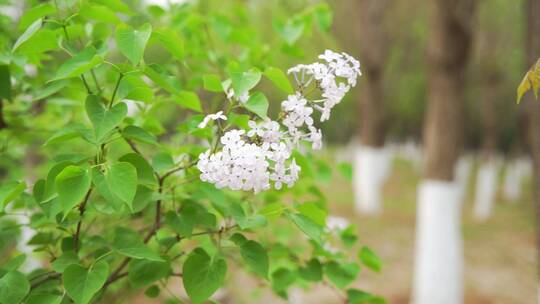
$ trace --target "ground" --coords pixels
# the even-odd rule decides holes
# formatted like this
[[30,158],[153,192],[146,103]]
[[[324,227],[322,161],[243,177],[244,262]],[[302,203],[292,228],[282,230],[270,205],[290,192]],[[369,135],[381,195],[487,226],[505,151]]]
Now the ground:
[[[534,237],[534,222],[530,182],[526,181],[522,198],[516,202],[505,201],[499,193],[494,209],[493,216],[482,224],[472,218],[473,190],[472,177],[467,198],[463,208],[463,228],[465,255],[465,281],[466,303],[475,304],[487,304],[536,303],[537,290],[536,275],[536,255]],[[385,296],[389,303],[408,303],[411,286],[413,263],[416,190],[419,174],[409,162],[398,159],[394,162],[393,172],[384,188],[384,211],[379,217],[351,216],[353,210],[351,185],[347,183],[338,183],[332,185],[334,202],[331,207],[334,214],[346,217],[358,224],[360,240],[374,249],[384,260],[384,269],[379,275],[364,271],[356,285],[368,290],[373,291]]]

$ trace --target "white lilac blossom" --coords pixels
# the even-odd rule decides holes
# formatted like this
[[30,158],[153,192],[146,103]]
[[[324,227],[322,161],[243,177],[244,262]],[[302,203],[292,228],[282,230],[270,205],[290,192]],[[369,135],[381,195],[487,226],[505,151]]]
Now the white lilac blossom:
[[219,112],[212,114],[207,115],[203,120],[200,124],[199,122],[198,128],[205,128],[207,125],[212,119],[213,121],[220,120],[227,120],[227,118],[224,114],[223,116],[223,111],[219,111]]
[[334,231],[338,231],[338,232],[346,229],[350,224],[348,220],[345,218],[331,215],[327,217],[326,221],[328,230]]
[[[277,120],[266,119],[257,121],[249,120],[247,130],[231,129],[223,134],[216,146],[199,155],[197,166],[201,173],[201,180],[212,183],[219,188],[259,192],[272,188],[281,189],[285,183],[289,188],[298,180],[301,169],[292,157],[293,151],[302,142],[311,143],[312,150],[322,149],[322,132],[314,124],[314,110],[320,111],[320,122],[329,119],[332,109],[356,83],[356,78],[361,75],[359,62],[346,53],[336,53],[328,50],[318,58],[324,61],[305,65],[297,65],[287,72],[293,75],[298,85],[298,90],[281,103],[281,113]],[[249,98],[248,91],[237,97],[232,88],[227,91],[227,99],[232,103],[245,104]],[[204,128],[210,120],[227,119],[221,111],[207,116],[198,127]],[[307,98],[309,89],[320,89],[320,98],[311,100]]]
[[239,96],[236,96],[234,89],[230,88],[227,92],[226,97],[227,95],[227,99],[231,101],[235,101],[235,100],[242,104],[244,104],[249,100],[250,96],[248,92],[245,92]]

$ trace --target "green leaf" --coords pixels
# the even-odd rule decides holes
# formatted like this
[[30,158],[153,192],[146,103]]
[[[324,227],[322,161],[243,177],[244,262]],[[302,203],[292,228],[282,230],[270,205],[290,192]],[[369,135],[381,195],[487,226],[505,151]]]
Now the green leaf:
[[7,204],[18,197],[26,188],[26,184],[23,182],[10,181],[12,182],[7,182],[1,185],[0,186],[0,212],[2,212]]
[[344,288],[355,280],[357,275],[359,271],[359,266],[354,263],[339,264],[333,261],[324,265],[324,272],[331,282],[335,284],[338,288],[342,289]]
[[316,203],[305,203],[301,205],[297,208],[300,212],[300,213],[313,221],[313,222],[322,227],[326,227],[326,222],[327,212],[319,207]]
[[56,177],[55,182],[59,203],[64,214],[64,219],[72,208],[83,201],[84,198],[90,187],[91,182],[91,178],[86,170],[77,166],[70,165],[64,168]]
[[352,165],[349,163],[342,163],[338,164],[338,169],[342,175],[347,181],[352,182],[353,176],[353,172]]
[[272,203],[265,206],[261,209],[257,213],[269,219],[271,219],[278,218],[286,209],[287,211],[287,206],[281,203]]
[[154,173],[153,169],[147,161],[141,155],[134,153],[129,153],[119,158],[119,162],[125,162],[129,163],[134,166],[137,172],[137,177],[138,181],[144,184],[156,184],[156,177]]
[[99,261],[88,269],[76,264],[71,265],[67,267],[62,275],[64,286],[69,296],[74,300],[76,304],[85,304],[90,302],[92,298],[101,288],[106,282],[109,272],[109,268],[108,263],[104,261]]
[[202,112],[201,102],[197,94],[193,92],[189,91],[181,91],[175,95],[174,100],[176,103],[188,109],[190,109],[198,112]]
[[257,85],[261,78],[261,72],[254,70],[246,72],[232,72],[230,75],[235,96],[240,96],[251,89]]
[[189,255],[183,266],[183,282],[186,292],[194,303],[202,303],[212,295],[223,284],[227,270],[227,265],[224,259],[215,256],[211,258],[202,248],[197,248]]
[[115,13],[114,11],[105,6],[101,5],[93,4],[84,2],[79,11],[80,15],[87,19],[99,21],[107,23],[120,24],[123,22],[120,19]]
[[97,168],[92,168],[92,180],[95,187],[99,194],[106,200],[107,204],[113,208],[115,212],[121,212],[126,204],[118,197],[113,194],[107,182],[105,177],[101,171]]
[[116,104],[110,109],[105,109],[97,96],[93,95],[88,95],[85,105],[87,114],[94,128],[95,136],[97,143],[102,143],[113,129],[121,123],[127,114],[127,106],[122,102]]
[[65,126],[53,134],[44,144],[44,146],[52,145],[64,142],[78,137],[82,137],[86,129],[84,125],[77,123],[76,123]]
[[212,92],[223,92],[223,89],[220,78],[218,75],[213,74],[203,75],[203,85],[205,90]]
[[128,279],[132,287],[137,289],[147,285],[149,285],[158,280],[167,276],[171,271],[170,264],[167,262],[163,262],[144,260],[134,260],[129,264],[128,275]]
[[59,257],[51,263],[52,269],[57,272],[59,273],[63,273],[67,267],[71,265],[77,264],[79,263],[79,259],[77,255],[78,254],[73,251],[66,251]]
[[144,80],[137,76],[128,74],[123,77],[118,89],[117,93],[117,97],[119,100],[126,99],[145,102],[146,103],[151,103],[154,99],[154,92]]
[[148,22],[136,30],[127,26],[119,26],[116,30],[115,37],[117,45],[121,53],[130,60],[133,65],[137,65],[141,61],[143,57],[145,48],[149,38],[152,32],[152,27]]
[[62,294],[58,294],[52,291],[46,292],[48,291],[37,291],[35,292],[31,292],[26,301],[25,304],[61,304],[63,298]]
[[267,113],[269,105],[268,101],[266,97],[263,93],[259,92],[257,92],[250,96],[250,97],[246,103],[244,105],[245,108],[252,112],[256,114],[260,117],[264,119],[267,118]]
[[130,125],[123,129],[122,134],[125,138],[145,143],[153,145],[158,145],[156,137],[145,130],[139,127]]
[[153,168],[158,172],[162,172],[173,168],[175,165],[171,155],[165,152],[160,152],[153,157],[152,162]]
[[106,180],[110,190],[112,193],[126,203],[131,210],[132,207],[132,203],[136,193],[137,187],[137,171],[135,167],[130,163],[126,162],[120,162],[111,166],[106,175]]
[[289,45],[293,45],[302,35],[305,27],[305,23],[300,19],[292,19],[283,24],[273,24],[278,33]]
[[347,290],[347,294],[348,302],[350,304],[385,304],[386,302],[383,298],[376,296],[373,295],[364,291],[352,288]]
[[299,274],[301,278],[307,281],[316,282],[323,280],[322,279],[323,271],[321,263],[315,258],[313,258],[307,262],[305,266],[301,267],[299,270]]
[[186,204],[182,208],[179,214],[177,214],[172,211],[168,212],[165,218],[166,224],[172,228],[180,237],[190,237],[192,233],[193,227],[195,226],[197,217],[197,211],[192,205]]
[[147,207],[151,200],[153,200],[153,196],[154,192],[153,190],[147,187],[142,185],[138,185],[137,190],[135,197],[133,201],[132,208],[134,213],[142,211],[143,209]]
[[320,29],[324,31],[328,31],[331,28],[333,16],[332,11],[329,6],[325,3],[324,3],[315,7],[314,14],[315,20]]
[[269,260],[268,255],[265,249],[257,242],[252,240],[249,240],[240,245],[240,249],[241,255],[248,267],[255,273],[263,278],[267,278],[268,274],[269,264]]
[[54,14],[56,10],[53,4],[49,3],[41,3],[43,4],[36,5],[26,11],[20,20],[18,27],[19,30],[22,30],[30,26],[34,22],[38,19],[46,16]]
[[26,260],[26,255],[24,254],[20,254],[12,258],[0,268],[0,273],[2,270],[9,271],[14,271],[18,269],[19,267],[23,265],[23,264]]
[[138,233],[129,229],[120,227],[116,229],[114,238],[113,243],[113,248],[119,253],[132,258],[137,259],[145,259],[153,261],[164,261],[161,257],[144,244]]
[[58,47],[57,41],[58,37],[58,31],[50,30],[52,29],[42,28],[30,37],[19,46],[16,53],[27,55],[39,56],[48,51],[57,49]]
[[296,273],[288,269],[284,268],[280,268],[278,269],[272,273],[272,286],[273,290],[279,293],[284,291],[291,285],[296,281],[297,275]]
[[98,54],[96,50],[93,46],[89,46],[82,51],[63,63],[58,69],[55,75],[51,81],[75,77],[77,77],[82,74],[89,71],[103,62],[103,58]]
[[152,32],[152,37],[162,45],[172,56],[178,60],[182,60],[184,56],[184,46],[181,39],[173,29],[167,28],[160,28]]
[[322,242],[322,227],[318,225],[310,219],[305,216],[301,214],[297,214],[289,213],[288,216],[295,224],[298,228],[304,232],[307,236],[319,244],[323,243]]
[[41,28],[42,24],[42,19],[40,18],[32,23],[25,31],[17,40],[14,45],[11,52],[15,52],[16,49],[26,41],[29,39]]
[[30,290],[30,284],[26,276],[21,273],[17,271],[10,271],[1,278],[0,279],[0,303],[5,304],[16,304],[21,302]]
[[269,67],[265,70],[264,74],[268,79],[272,81],[278,88],[288,94],[293,94],[294,91],[285,73],[280,69],[273,67]]
[[372,250],[365,246],[363,246],[359,252],[358,254],[359,258],[362,262],[365,265],[372,270],[376,272],[380,272],[382,267],[382,262],[381,260]]
[[3,99],[11,100],[12,98],[12,92],[10,70],[8,65],[0,65],[0,100]]
[[150,64],[145,66],[144,70],[144,74],[150,78],[157,85],[161,88],[172,94],[177,94],[180,92],[178,79],[175,76],[171,75],[164,70],[164,68],[159,65],[155,64]]
[[160,292],[160,290],[158,286],[156,285],[152,285],[145,291],[145,295],[150,298],[157,298],[159,296]]

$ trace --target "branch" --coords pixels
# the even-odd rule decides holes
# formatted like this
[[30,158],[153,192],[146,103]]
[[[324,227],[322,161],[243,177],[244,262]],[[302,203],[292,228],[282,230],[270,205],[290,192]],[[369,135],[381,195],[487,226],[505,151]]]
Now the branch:
[[0,130],[3,129],[7,128],[8,126],[4,119],[3,105],[3,101],[4,100],[0,99]]
[[81,228],[82,224],[83,216],[85,212],[87,203],[93,188],[90,188],[87,192],[83,200],[79,206],[79,210],[80,218],[77,225],[76,231],[73,238],[74,239],[74,243],[75,251],[78,251],[79,247],[79,241]]
[[30,288],[33,289],[49,281],[50,280],[58,279],[62,276],[61,275],[60,273],[49,273],[48,275],[44,277],[39,280],[37,280],[31,284]]

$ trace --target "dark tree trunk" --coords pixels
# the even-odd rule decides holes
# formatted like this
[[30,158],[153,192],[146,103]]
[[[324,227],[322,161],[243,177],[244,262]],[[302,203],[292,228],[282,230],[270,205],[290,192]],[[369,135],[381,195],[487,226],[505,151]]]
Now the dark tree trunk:
[[363,68],[365,84],[362,89],[362,93],[359,105],[360,110],[359,133],[362,144],[373,147],[381,147],[384,145],[386,130],[386,124],[385,103],[383,91],[383,74],[387,53],[387,39],[385,35],[383,23],[384,16],[389,0],[358,0],[360,15],[360,26],[359,30],[360,38],[361,60]]
[[[525,104],[528,108],[529,119],[528,120],[528,136],[529,148],[531,152],[533,160],[533,190],[536,220],[536,226],[538,261],[540,261],[540,100],[533,100],[532,93],[528,93],[525,97]],[[525,13],[527,18],[526,31],[526,55],[528,67],[532,66],[536,62],[540,56],[540,17],[540,1],[536,0],[527,0],[525,6]],[[540,268],[538,272],[540,275]]]
[[464,74],[470,52],[471,40],[471,25],[474,9],[475,0],[431,0],[430,5],[430,34],[428,48],[428,79],[429,83],[428,94],[428,107],[424,127],[424,136],[423,140],[425,153],[425,159],[424,178],[449,181],[453,179],[454,167],[461,150],[462,137],[463,101]]
[[483,157],[487,160],[493,157],[497,147],[497,110],[496,101],[499,95],[499,88],[501,81],[501,77],[497,71],[490,71],[488,75],[485,75],[485,79],[482,88],[481,106],[482,108],[482,120],[484,131],[484,137],[482,149]]

